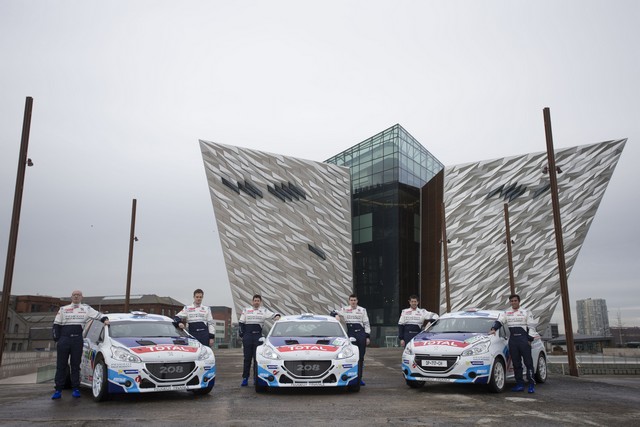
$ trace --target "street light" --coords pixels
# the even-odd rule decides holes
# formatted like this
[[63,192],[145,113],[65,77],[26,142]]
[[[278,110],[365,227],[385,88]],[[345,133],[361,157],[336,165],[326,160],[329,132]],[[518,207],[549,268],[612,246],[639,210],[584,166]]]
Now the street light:
[[511,239],[508,203],[504,203],[504,217],[505,221],[506,237],[505,242],[507,246],[508,263],[509,273],[510,295],[515,295],[515,285],[513,265],[512,254],[512,246],[513,240]]
[[6,324],[8,313],[16,251],[20,216],[26,166],[32,166],[33,162],[27,158],[28,145],[33,101],[33,97],[26,97],[21,143],[19,155],[18,167],[10,231],[3,286],[2,299],[0,306],[0,364],[1,366],[5,340],[5,331],[9,328]]
[[129,312],[130,293],[133,253],[134,242],[139,240],[135,235],[135,230],[136,208],[137,200],[133,198],[132,205],[131,226],[129,244],[128,268],[127,273],[127,277],[126,290],[124,311],[125,313]]
[[555,164],[555,160],[549,107],[544,107],[543,112],[547,149],[548,165],[542,171],[549,173],[556,242],[558,261],[561,294],[562,298],[563,314],[565,325],[565,332],[570,375],[575,376],[579,376],[576,360],[569,300],[567,276],[560,213],[557,179],[556,173],[562,172]]

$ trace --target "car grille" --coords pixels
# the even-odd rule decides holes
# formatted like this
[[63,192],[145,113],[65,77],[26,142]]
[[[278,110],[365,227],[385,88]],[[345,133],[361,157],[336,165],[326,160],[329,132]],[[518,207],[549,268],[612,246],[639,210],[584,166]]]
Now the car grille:
[[[445,372],[451,369],[457,363],[458,357],[454,356],[447,357],[445,356],[415,355],[415,361],[416,365],[422,370],[426,372]],[[423,361],[445,361],[447,366],[423,366]]]
[[185,379],[191,375],[195,368],[195,362],[185,362],[183,363],[147,363],[145,367],[148,373],[157,381],[170,381],[182,379]]
[[286,369],[293,377],[302,378],[322,377],[332,366],[332,362],[324,360],[322,361],[285,361],[284,365]]

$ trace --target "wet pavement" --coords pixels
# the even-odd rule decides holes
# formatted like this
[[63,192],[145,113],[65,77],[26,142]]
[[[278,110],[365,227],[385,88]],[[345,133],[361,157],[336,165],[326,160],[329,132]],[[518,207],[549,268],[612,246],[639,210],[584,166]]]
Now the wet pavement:
[[545,384],[538,385],[535,394],[505,392],[498,394],[490,393],[483,386],[444,384],[428,384],[420,389],[412,389],[406,386],[399,367],[401,352],[400,348],[369,348],[367,352],[364,378],[367,384],[358,394],[332,389],[279,390],[257,395],[252,387],[239,388],[242,359],[241,349],[216,350],[218,374],[213,392],[207,396],[195,396],[188,392],[172,392],[141,395],[119,395],[106,402],[93,402],[89,389],[83,389],[81,399],[73,399],[66,389],[61,400],[53,401],[49,398],[54,388],[51,383],[33,384],[28,376],[5,379],[0,382],[0,426],[55,425],[101,426],[174,425],[187,422],[201,425],[246,426],[252,425],[317,426],[335,425],[344,426],[376,425],[449,426],[519,424],[529,426],[577,425],[602,426],[640,426],[640,377],[573,377],[551,374]]

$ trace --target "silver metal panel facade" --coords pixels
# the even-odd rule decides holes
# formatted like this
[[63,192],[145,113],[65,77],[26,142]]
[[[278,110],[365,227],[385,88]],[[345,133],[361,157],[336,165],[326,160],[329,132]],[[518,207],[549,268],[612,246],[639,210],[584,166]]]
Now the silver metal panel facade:
[[288,314],[307,312],[326,314],[346,301],[352,290],[351,201],[349,168],[225,145],[201,140],[200,144],[236,313],[240,314],[242,308],[250,304],[252,295],[258,293],[262,295],[265,306],[273,311]]
[[[444,194],[448,243],[451,305],[453,311],[473,307],[482,307],[488,309],[505,309],[508,305],[509,277],[505,230],[504,202],[508,202],[516,293],[520,294],[523,306],[533,310],[541,329],[547,325],[560,298],[560,285],[550,190],[544,188],[549,182],[549,176],[541,171],[547,164],[547,152],[453,166],[445,168]],[[567,272],[571,272],[627,139],[556,150],[556,165],[563,171],[558,176],[559,196]],[[442,276],[440,305],[442,313],[446,311],[444,273]],[[573,285],[569,279],[569,295]]]

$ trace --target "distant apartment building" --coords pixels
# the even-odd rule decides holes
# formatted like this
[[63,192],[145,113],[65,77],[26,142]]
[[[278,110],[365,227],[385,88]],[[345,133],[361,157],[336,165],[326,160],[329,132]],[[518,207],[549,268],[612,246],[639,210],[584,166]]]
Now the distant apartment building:
[[597,336],[610,336],[611,334],[609,325],[608,312],[606,302],[604,299],[590,299],[578,300],[576,302],[577,308],[578,330],[578,334]]

